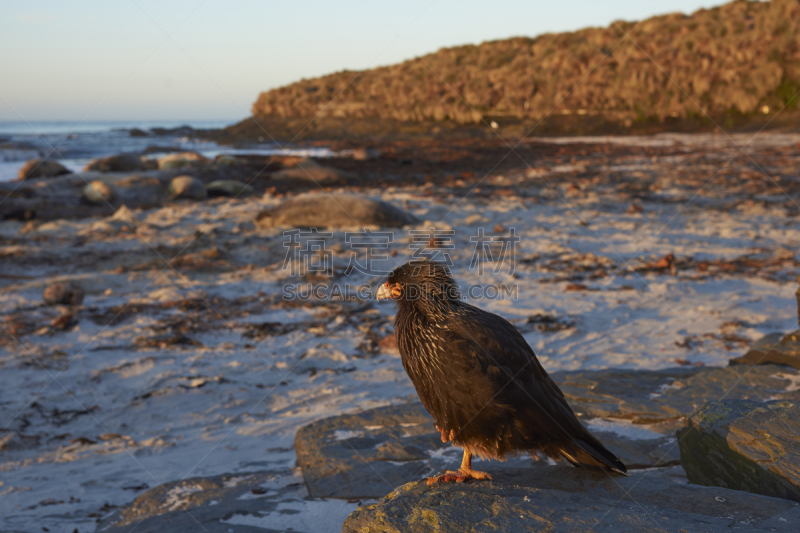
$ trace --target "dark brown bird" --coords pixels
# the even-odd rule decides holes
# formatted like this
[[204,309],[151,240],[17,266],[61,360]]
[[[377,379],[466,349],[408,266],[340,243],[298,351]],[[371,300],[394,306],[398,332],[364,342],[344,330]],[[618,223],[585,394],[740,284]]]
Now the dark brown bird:
[[508,454],[542,452],[554,459],[566,459],[575,466],[601,468],[620,473],[626,473],[626,466],[582,426],[567,403],[562,392],[540,364],[534,352],[516,328],[503,318],[463,302],[457,285],[444,265],[429,261],[412,261],[395,269],[378,291],[377,299],[391,298],[399,305],[394,325],[402,362],[424,406],[433,417],[444,441],[465,449],[461,469],[427,479],[428,483],[491,479],[488,473],[471,470],[472,457],[504,459]]

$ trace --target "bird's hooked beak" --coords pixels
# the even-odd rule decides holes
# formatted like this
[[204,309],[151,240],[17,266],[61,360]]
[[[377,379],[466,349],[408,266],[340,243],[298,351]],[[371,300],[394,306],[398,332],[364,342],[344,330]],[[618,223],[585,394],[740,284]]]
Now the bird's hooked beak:
[[376,300],[391,299],[395,299],[399,298],[402,294],[402,286],[399,284],[390,284],[388,281],[379,287],[376,296]]

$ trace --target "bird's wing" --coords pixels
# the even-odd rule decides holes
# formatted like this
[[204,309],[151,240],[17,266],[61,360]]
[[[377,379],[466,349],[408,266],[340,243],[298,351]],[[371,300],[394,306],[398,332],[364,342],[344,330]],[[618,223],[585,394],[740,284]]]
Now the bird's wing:
[[546,438],[557,438],[582,435],[585,431],[564,398],[563,394],[538,361],[533,351],[517,329],[501,317],[468,305],[469,319],[465,320],[457,316],[447,322],[447,359],[469,368],[474,380],[480,384],[475,387],[481,394],[473,400],[481,403],[489,401],[506,407],[516,418],[536,427],[536,431]]

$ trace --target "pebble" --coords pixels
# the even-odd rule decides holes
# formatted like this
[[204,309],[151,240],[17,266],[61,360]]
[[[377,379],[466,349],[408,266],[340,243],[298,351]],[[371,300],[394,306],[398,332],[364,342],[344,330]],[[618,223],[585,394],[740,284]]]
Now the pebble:
[[209,183],[206,187],[208,196],[213,197],[225,196],[226,197],[243,197],[252,195],[254,193],[254,189],[247,184],[236,180],[219,180]]
[[116,190],[112,185],[101,180],[95,180],[86,185],[83,190],[83,197],[90,203],[100,205],[108,204],[113,202],[118,198],[118,194]]
[[60,304],[69,305],[80,305],[84,299],[85,291],[80,287],[70,282],[58,282],[50,285],[43,290],[43,299],[46,304],[51,305],[56,305]]

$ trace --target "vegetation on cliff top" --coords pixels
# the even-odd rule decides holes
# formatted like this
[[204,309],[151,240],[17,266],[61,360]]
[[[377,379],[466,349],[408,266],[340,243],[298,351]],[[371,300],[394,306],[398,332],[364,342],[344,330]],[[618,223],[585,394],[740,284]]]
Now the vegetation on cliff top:
[[536,120],[551,114],[590,115],[628,125],[636,121],[726,113],[772,113],[785,107],[796,110],[800,85],[800,0],[773,0],[765,3],[739,0],[719,7],[700,10],[691,15],[669,14],[637,22],[616,21],[607,28],[590,28],[568,33],[547,34],[532,38],[521,37],[445,49],[398,64],[360,72],[346,71],[298,82],[260,94],[252,109],[256,118],[326,117],[346,119],[376,119],[402,121],[449,121],[460,124],[476,123],[488,117]]

